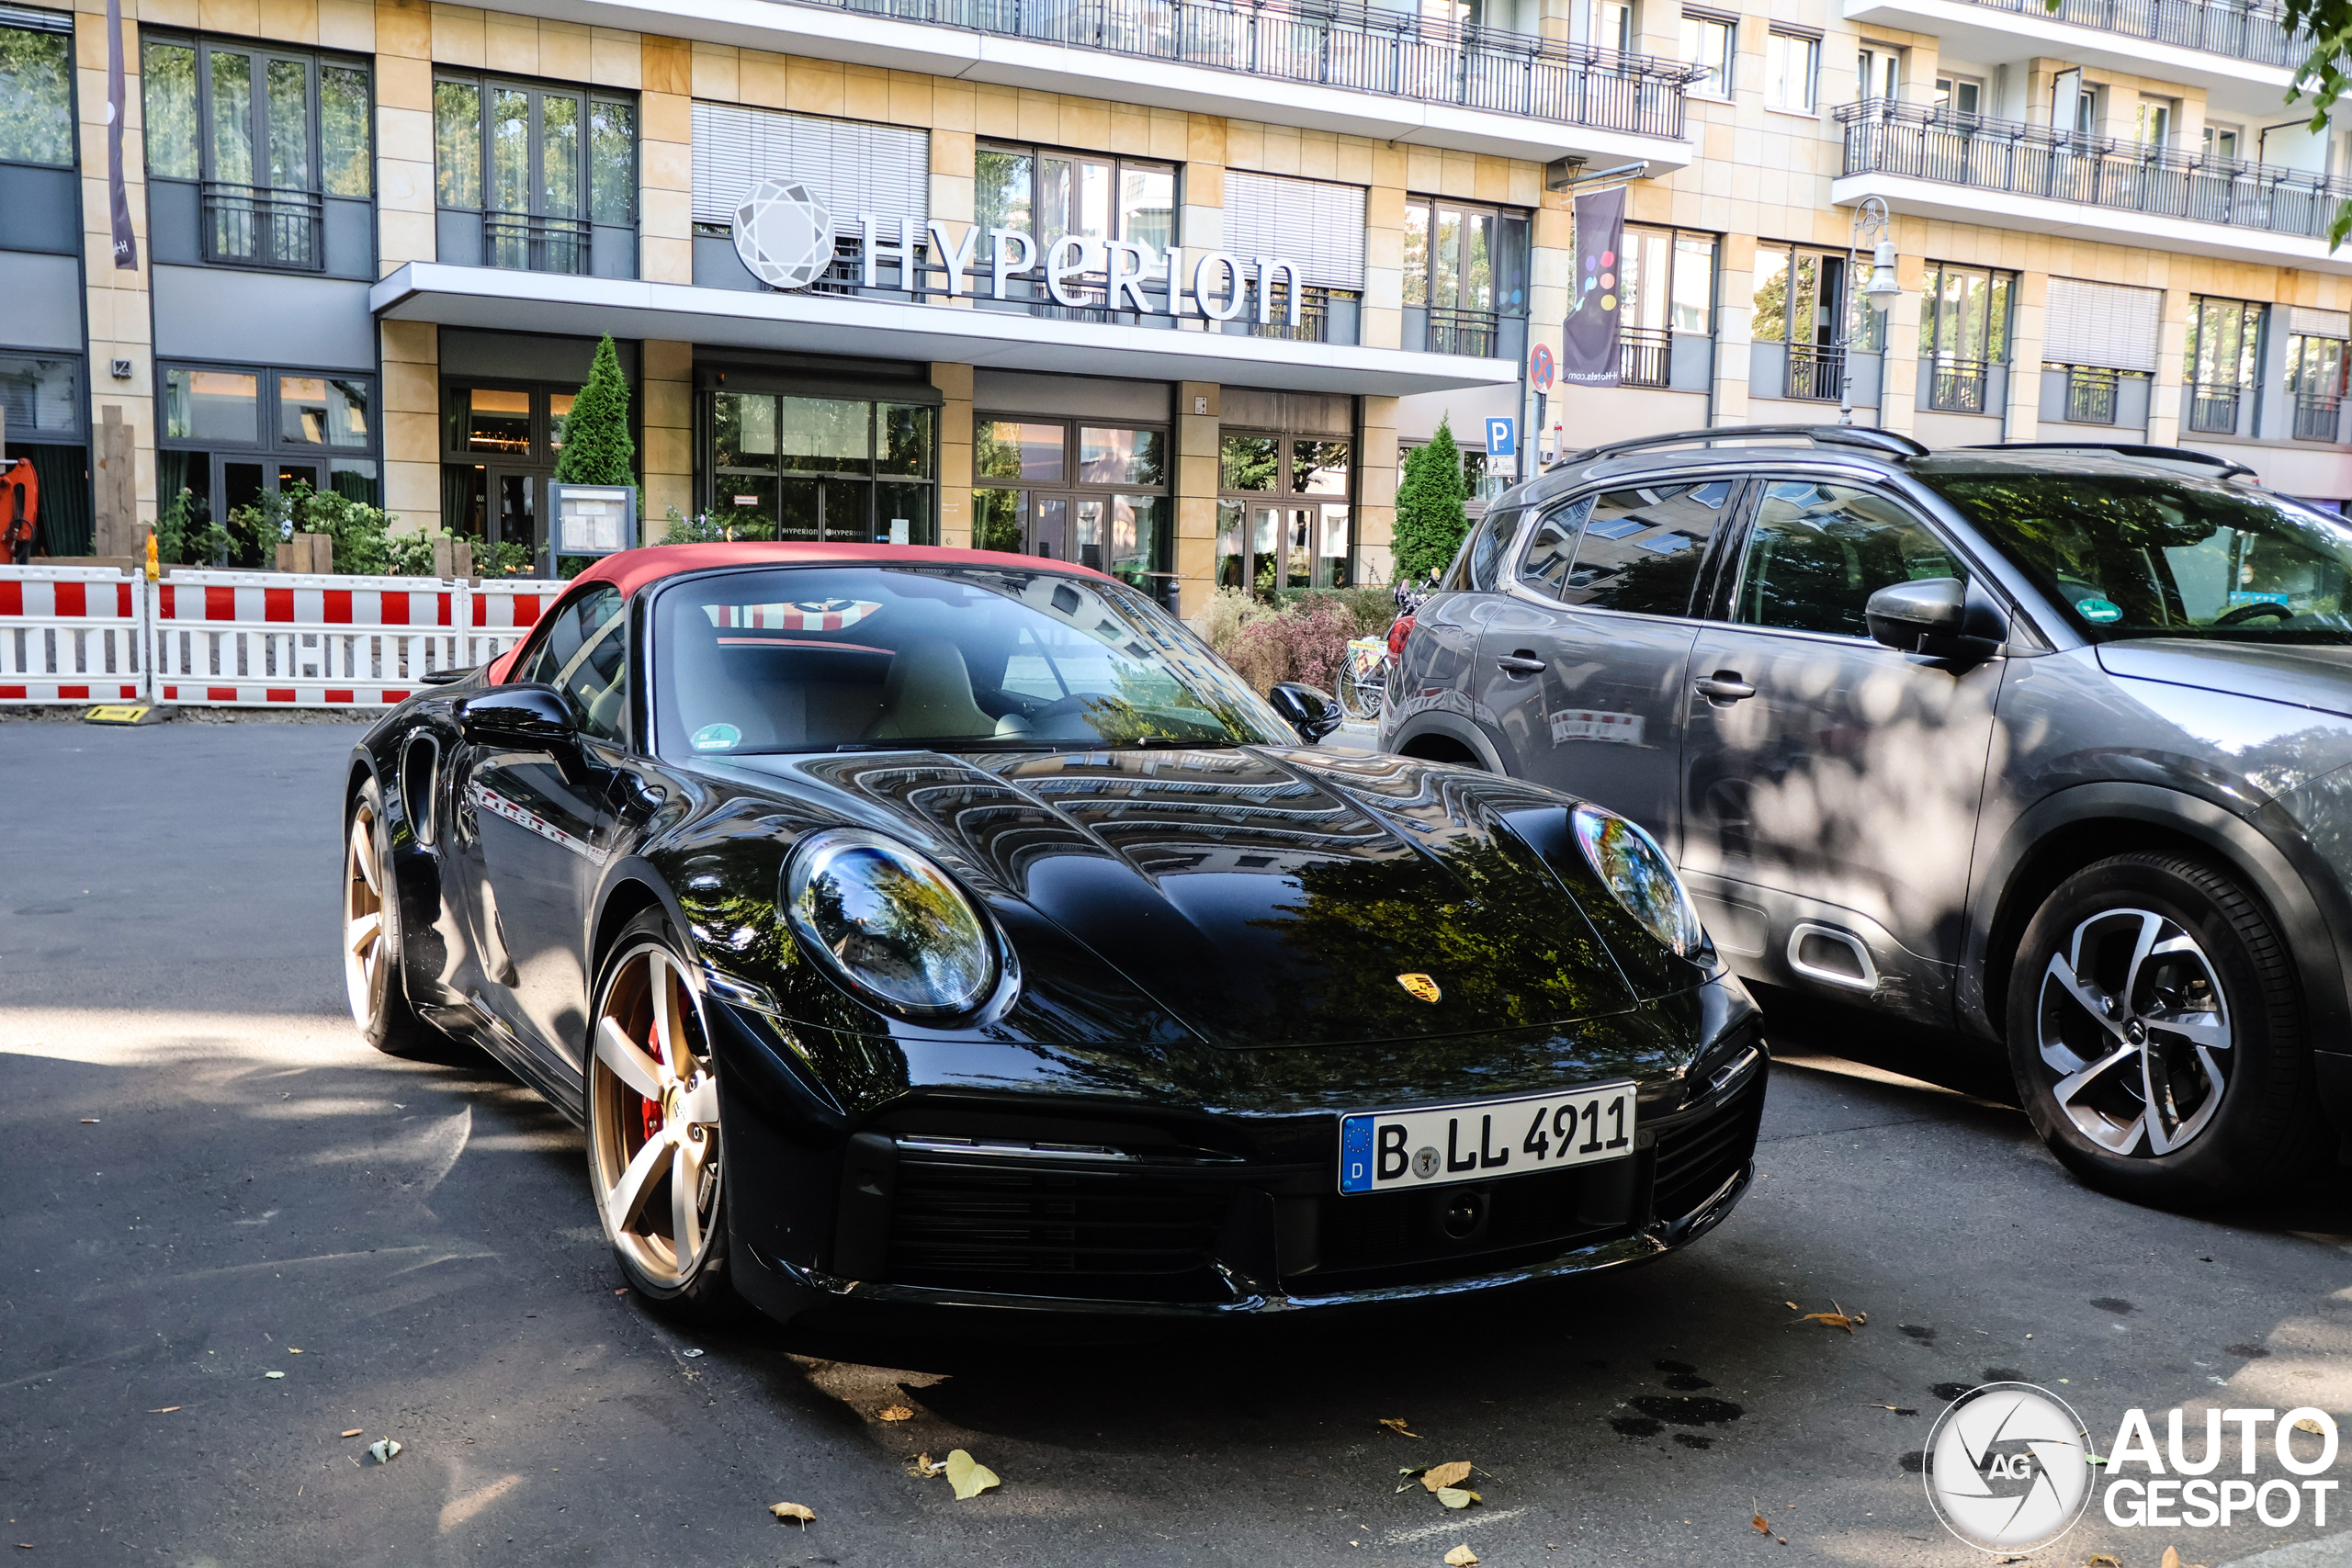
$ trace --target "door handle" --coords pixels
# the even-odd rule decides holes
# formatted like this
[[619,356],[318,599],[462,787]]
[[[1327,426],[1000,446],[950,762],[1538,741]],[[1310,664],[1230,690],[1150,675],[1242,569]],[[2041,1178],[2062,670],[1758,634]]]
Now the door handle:
[[1739,672],[1733,671],[1716,671],[1713,675],[1698,678],[1694,682],[1695,690],[1713,703],[1725,704],[1752,697],[1757,694],[1757,688],[1741,678]]
[[1515,676],[1524,676],[1539,673],[1547,668],[1546,662],[1523,652],[1499,657],[1495,660],[1499,670]]

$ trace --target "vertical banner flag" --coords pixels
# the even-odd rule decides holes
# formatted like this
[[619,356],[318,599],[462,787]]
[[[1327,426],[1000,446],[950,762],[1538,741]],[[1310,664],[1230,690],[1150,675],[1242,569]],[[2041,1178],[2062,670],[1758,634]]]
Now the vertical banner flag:
[[1621,266],[1624,216],[1624,186],[1575,199],[1577,272],[1565,329],[1559,376],[1564,384],[1589,387],[1616,387],[1620,382]]
[[126,98],[122,26],[119,0],[107,0],[105,18],[107,30],[107,116],[109,196],[114,265],[119,270],[136,270],[139,264],[125,182],[122,144]]

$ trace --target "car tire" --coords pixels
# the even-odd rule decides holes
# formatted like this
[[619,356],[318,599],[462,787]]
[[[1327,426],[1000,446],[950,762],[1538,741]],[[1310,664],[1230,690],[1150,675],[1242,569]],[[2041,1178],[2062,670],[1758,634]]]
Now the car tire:
[[367,1043],[388,1055],[406,1055],[431,1044],[439,1035],[416,1014],[407,996],[399,898],[390,880],[392,865],[380,788],[371,777],[356,795],[346,822],[343,942],[347,1002]]
[[2269,914],[2229,875],[2198,859],[2156,852],[2112,856],[2075,872],[2052,891],[2027,927],[2008,984],[2007,1045],[2018,1092],[2035,1128],[2062,1163],[2090,1185],[2133,1201],[2175,1207],[2240,1198],[2276,1187],[2313,1160],[2323,1128],[2293,959]]
[[660,911],[646,911],[622,929],[601,964],[592,1007],[586,1069],[587,1154],[591,1191],[605,1236],[629,1285],[647,1301],[684,1316],[731,1315],[737,1303],[728,1273],[729,1237],[717,1076],[697,992],[678,935]]

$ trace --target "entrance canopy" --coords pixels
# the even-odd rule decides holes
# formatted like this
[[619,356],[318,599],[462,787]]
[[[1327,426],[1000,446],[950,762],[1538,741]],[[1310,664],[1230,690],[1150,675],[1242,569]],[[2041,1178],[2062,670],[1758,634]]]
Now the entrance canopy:
[[761,292],[411,262],[372,287],[370,307],[381,318],[518,332],[688,342],[703,347],[759,349],[968,365],[998,368],[1386,396],[1513,384],[1519,377],[1515,361],[1177,330],[1049,319],[1022,313],[799,292]]

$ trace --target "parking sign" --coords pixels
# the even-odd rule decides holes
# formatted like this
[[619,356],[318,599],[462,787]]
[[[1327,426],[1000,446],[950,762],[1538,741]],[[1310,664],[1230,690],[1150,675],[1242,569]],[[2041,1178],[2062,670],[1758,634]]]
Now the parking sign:
[[1487,421],[1487,448],[1489,456],[1501,457],[1516,457],[1515,418],[1511,416],[1490,417]]

